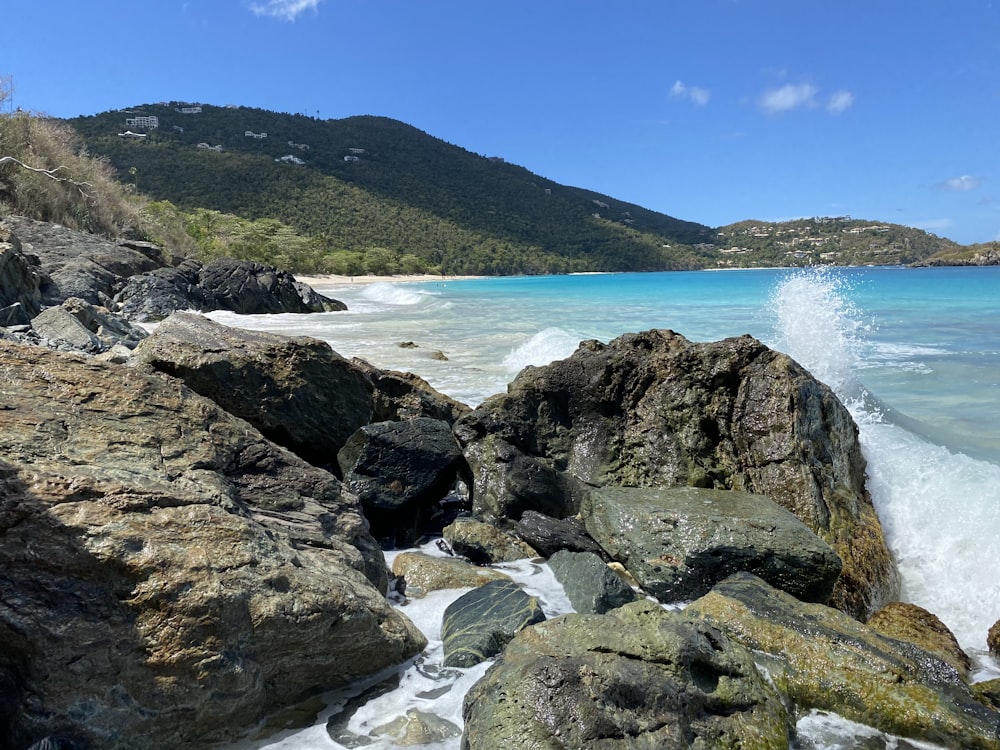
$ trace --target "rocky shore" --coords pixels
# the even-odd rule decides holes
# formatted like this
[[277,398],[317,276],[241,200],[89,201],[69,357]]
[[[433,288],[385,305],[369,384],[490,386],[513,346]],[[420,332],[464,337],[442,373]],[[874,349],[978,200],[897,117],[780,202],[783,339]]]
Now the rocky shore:
[[[747,336],[698,345],[671,331],[648,331],[581,345],[571,358],[524,371],[499,395],[470,410],[417,378],[341,357],[322,341],[224,327],[195,311],[318,312],[344,308],[280,270],[236,260],[204,265],[174,258],[147,242],[114,242],[11,216],[0,223],[0,701],[0,746],[11,748],[213,748],[246,734],[271,712],[402,667],[426,648],[426,638],[390,600],[416,599],[447,588],[465,591],[442,614],[443,670],[493,663],[465,698],[464,728],[419,711],[391,718],[378,730],[401,746],[453,741],[465,748],[809,748],[795,730],[801,717],[830,713],[875,729],[870,747],[887,747],[903,738],[953,748],[1000,748],[1000,685],[970,682],[970,660],[934,614],[897,601],[899,580],[868,491],[856,426],[832,392],[791,359]],[[493,565],[523,558],[545,559],[577,612],[547,619],[537,600]],[[382,548],[407,547],[430,537],[449,555],[398,552],[389,571]],[[358,746],[375,741],[330,722],[329,738]]]

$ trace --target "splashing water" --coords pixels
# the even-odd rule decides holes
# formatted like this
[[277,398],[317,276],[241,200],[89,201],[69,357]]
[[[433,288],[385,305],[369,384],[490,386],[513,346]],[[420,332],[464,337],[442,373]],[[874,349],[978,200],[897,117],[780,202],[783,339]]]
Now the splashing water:
[[568,357],[575,351],[581,338],[560,328],[549,327],[535,334],[525,343],[513,349],[502,361],[509,374],[516,374],[525,367],[530,365],[539,366],[546,365],[556,360]]
[[379,282],[367,285],[362,293],[362,297],[372,301],[396,306],[415,305],[420,303],[426,295],[420,292],[392,283]]
[[821,271],[796,273],[777,284],[771,301],[776,318],[776,347],[789,354],[834,390],[849,409],[859,428],[859,438],[868,464],[869,488],[903,579],[903,599],[922,606],[942,619],[971,654],[984,659],[987,630],[1000,614],[1000,568],[994,556],[976,554],[977,550],[988,550],[1000,529],[1000,465],[972,458],[926,440],[898,423],[907,421],[879,405],[858,380],[857,372],[864,369],[864,359],[874,350],[864,337],[873,330],[847,298],[849,290],[842,280]]
[[772,296],[771,305],[777,318],[778,348],[791,355],[817,378],[828,385],[842,398],[846,395],[856,398],[860,387],[855,374],[863,354],[864,335],[871,328],[860,320],[860,312],[843,294],[847,281],[821,269],[794,273],[778,284]]

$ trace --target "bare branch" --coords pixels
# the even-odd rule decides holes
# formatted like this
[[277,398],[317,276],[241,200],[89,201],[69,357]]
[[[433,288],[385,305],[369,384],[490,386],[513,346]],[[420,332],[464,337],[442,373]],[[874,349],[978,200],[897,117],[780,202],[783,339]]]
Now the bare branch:
[[56,181],[63,182],[67,182],[75,186],[83,197],[89,197],[83,188],[86,187],[93,187],[92,183],[84,182],[78,182],[66,177],[61,177],[56,174],[59,170],[68,168],[61,165],[52,169],[47,169],[30,166],[12,156],[2,156],[0,159],[0,166],[6,163],[14,163],[27,170],[42,174]]

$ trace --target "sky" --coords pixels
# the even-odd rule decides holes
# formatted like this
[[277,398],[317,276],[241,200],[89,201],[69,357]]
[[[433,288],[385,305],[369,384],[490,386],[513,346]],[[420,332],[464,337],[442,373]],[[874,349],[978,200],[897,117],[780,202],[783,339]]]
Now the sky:
[[966,244],[1000,239],[1000,0],[419,0],[3,0],[0,80],[14,86],[6,107],[66,118],[164,101],[247,106],[333,119],[366,114],[395,118],[475,153],[503,158],[559,183],[585,188],[687,220],[717,226],[748,219],[774,221],[815,216],[843,216],[909,225]]

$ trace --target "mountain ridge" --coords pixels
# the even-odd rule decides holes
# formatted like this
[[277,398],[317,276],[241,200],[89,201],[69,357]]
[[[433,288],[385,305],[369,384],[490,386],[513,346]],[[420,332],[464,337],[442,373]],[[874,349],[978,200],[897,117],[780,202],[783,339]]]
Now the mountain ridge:
[[589,190],[562,185],[498,157],[476,154],[391,118],[363,114],[332,121],[247,107],[223,107],[170,102],[68,119],[91,153],[108,159],[126,181],[131,177],[135,190],[189,212],[216,211],[254,221],[277,220],[312,240],[317,258],[332,260],[383,252],[397,261],[408,256],[425,269],[449,273],[501,274],[671,270],[769,265],[914,263],[940,252],[955,252],[959,245],[919,230],[892,224],[890,231],[865,235],[866,243],[852,242],[853,219],[837,228],[843,236],[808,234],[793,246],[775,230],[771,239],[738,234],[737,224],[716,228],[680,219]]

